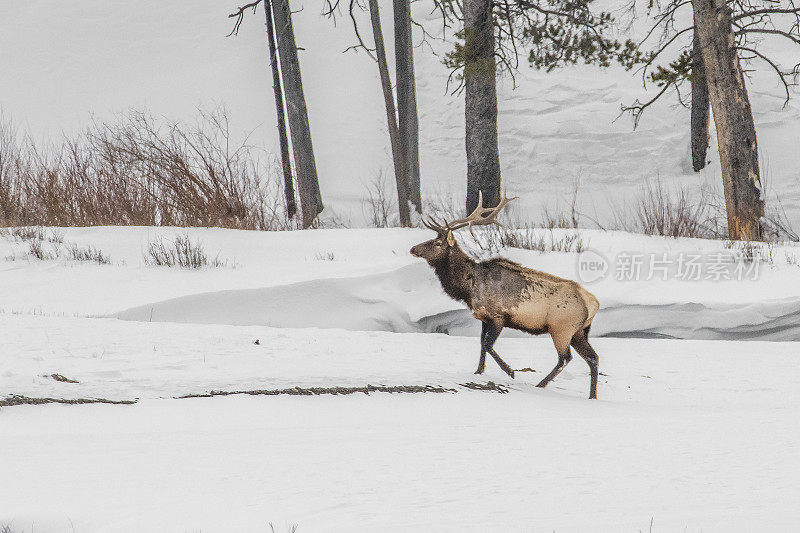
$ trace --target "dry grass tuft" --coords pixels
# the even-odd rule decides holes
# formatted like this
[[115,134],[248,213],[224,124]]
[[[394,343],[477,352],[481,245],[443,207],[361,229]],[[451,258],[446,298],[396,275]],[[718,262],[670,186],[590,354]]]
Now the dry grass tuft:
[[541,253],[553,252],[580,253],[586,249],[583,239],[578,231],[558,231],[558,228],[536,228],[529,224],[507,224],[503,226],[490,226],[480,233],[476,233],[473,237],[477,244],[490,252],[495,253],[505,247],[537,251]]
[[[543,211],[543,221],[539,227],[529,222],[522,222],[514,213],[512,208],[509,215],[504,215],[506,219],[502,226],[494,225],[476,228],[474,232],[466,234],[477,247],[490,254],[498,253],[504,248],[514,248],[538,251],[542,253],[553,252],[580,253],[586,249],[583,239],[577,230],[578,218],[575,197],[574,197],[568,214]],[[432,198],[428,198],[425,205],[426,213],[439,219],[452,220],[463,216],[461,209],[452,194],[438,194]],[[573,231],[561,231],[562,228],[568,228]]]
[[[26,254],[38,260],[54,260],[65,256],[76,261],[89,261],[101,264],[111,264],[111,258],[101,250],[93,246],[82,247],[72,242],[65,242],[63,233],[55,229],[46,230],[37,226],[30,226],[7,229],[0,229],[0,237],[23,243],[27,242],[28,246]],[[16,255],[5,256],[5,261],[13,261],[17,259]]]
[[392,201],[384,173],[381,171],[370,183],[365,186],[366,191],[362,201],[362,207],[365,218],[370,225],[377,228],[383,228],[399,226],[399,214],[396,213],[396,202]]
[[74,243],[70,243],[68,247],[68,251],[72,259],[78,261],[88,261],[95,262],[99,264],[111,264],[111,260],[110,257],[100,250],[92,246],[81,247]]
[[[735,261],[746,263],[762,262],[769,264],[774,264],[776,248],[775,243],[771,242],[735,241],[725,241],[725,248],[732,250],[735,255]],[[787,263],[791,264],[790,255],[786,253]]]
[[145,264],[152,266],[178,267],[192,269],[198,269],[209,266],[216,268],[225,268],[228,264],[228,260],[221,260],[218,256],[213,259],[209,260],[200,241],[193,242],[187,234],[176,236],[174,240],[166,240],[162,238],[150,242],[144,258]]
[[57,259],[59,255],[56,248],[56,252],[52,253],[45,250],[42,240],[32,239],[34,240],[30,240],[28,254],[33,257],[40,260],[48,260]]
[[721,239],[728,235],[725,223],[724,206],[709,190],[700,189],[694,201],[690,199],[692,195],[684,188],[677,187],[670,189],[664,186],[660,179],[645,182],[631,205],[626,203],[620,206],[611,202],[612,220],[608,225],[597,224],[600,229],[615,230],[662,236]]
[[[297,524],[293,524],[291,525],[287,525],[287,529],[288,533],[296,533],[298,529],[298,525]],[[271,532],[271,533],[275,533],[275,529],[274,525],[270,522],[269,524]]]
[[315,256],[317,260],[322,261],[333,261],[335,260],[335,256],[334,252],[329,252],[325,253],[321,252],[318,252]]

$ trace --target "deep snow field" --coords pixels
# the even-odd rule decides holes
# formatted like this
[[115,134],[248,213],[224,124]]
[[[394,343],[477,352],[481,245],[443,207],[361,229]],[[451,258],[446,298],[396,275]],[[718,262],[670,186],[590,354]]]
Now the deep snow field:
[[[63,243],[43,242],[52,254],[73,244],[101,249],[112,264],[30,257],[28,241],[0,236],[0,332],[0,399],[18,395],[34,398],[136,400],[134,405],[18,405],[1,408],[0,521],[16,532],[247,531],[288,531],[296,523],[299,531],[650,531],[687,531],[786,531],[794,528],[800,466],[797,423],[800,371],[795,320],[800,296],[794,246],[775,246],[773,264],[762,264],[754,279],[738,280],[616,280],[615,259],[623,250],[674,254],[731,252],[720,242],[579,230],[587,248],[610,259],[608,276],[586,285],[604,305],[591,331],[602,369],[597,401],[588,401],[589,369],[577,356],[545,391],[534,386],[557,360],[549,338],[503,334],[495,347],[514,369],[532,368],[511,380],[490,361],[483,376],[473,375],[479,349],[472,318],[443,294],[428,266],[407,253],[411,245],[431,237],[430,230],[319,230],[277,233],[208,229],[142,228],[45,228],[45,236],[57,234]],[[193,270],[146,265],[148,243],[185,234],[228,266]],[[188,394],[317,387],[360,386],[439,386],[447,392],[299,396],[241,395],[177,399]],[[579,280],[579,254],[506,249],[498,251],[527,265]],[[489,383],[506,392],[473,390],[464,385]],[[477,256],[481,250],[464,234],[461,243]],[[54,381],[55,373],[79,383]]]

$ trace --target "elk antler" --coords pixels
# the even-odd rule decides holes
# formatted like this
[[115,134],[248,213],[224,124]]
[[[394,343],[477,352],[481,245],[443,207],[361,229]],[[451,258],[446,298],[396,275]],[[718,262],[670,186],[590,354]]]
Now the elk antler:
[[427,221],[424,219],[422,219],[422,224],[426,227],[436,232],[440,235],[447,233],[450,229],[446,222],[440,222],[432,216],[429,216]]
[[479,191],[478,205],[472,213],[465,218],[453,221],[447,225],[447,229],[454,230],[468,226],[472,234],[472,225],[486,225],[493,224],[502,225],[495,220],[499,214],[507,204],[518,197],[507,198],[505,194],[496,207],[492,208],[484,208],[482,205],[482,191]]
[[429,229],[436,231],[439,235],[468,226],[472,234],[472,225],[484,225],[493,224],[502,225],[495,220],[499,214],[506,205],[517,197],[508,198],[504,196],[496,207],[492,208],[484,208],[482,205],[482,191],[479,191],[479,195],[478,204],[476,208],[470,215],[465,218],[449,222],[445,220],[439,220],[430,215],[427,221],[423,219],[422,224]]

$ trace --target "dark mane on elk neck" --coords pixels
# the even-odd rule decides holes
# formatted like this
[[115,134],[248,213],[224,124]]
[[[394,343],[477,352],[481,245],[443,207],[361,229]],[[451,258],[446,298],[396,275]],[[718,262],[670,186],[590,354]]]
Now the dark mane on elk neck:
[[460,249],[453,234],[458,228],[492,224],[503,207],[512,200],[504,197],[496,208],[483,208],[480,194],[478,206],[468,217],[450,222],[439,222],[431,217],[422,224],[437,233],[437,237],[412,247],[411,254],[426,260],[437,276],[445,293],[454,299],[465,303],[472,312],[473,316],[482,322],[481,351],[477,374],[484,373],[486,352],[491,355],[503,371],[513,378],[514,372],[492,347],[503,328],[508,327],[533,334],[550,333],[559,358],[555,367],[537,386],[544,387],[559,374],[572,357],[570,347],[574,348],[589,365],[591,374],[590,398],[595,398],[598,375],[598,357],[588,341],[590,326],[599,307],[598,300],[576,282],[528,268],[503,258],[499,258],[476,262]]
[[455,247],[449,250],[446,258],[435,262],[431,264],[440,282],[445,293],[453,299],[461,301],[465,303],[471,308],[472,300],[472,284],[474,277],[474,270],[476,266],[476,262],[470,258],[462,251],[459,248]]

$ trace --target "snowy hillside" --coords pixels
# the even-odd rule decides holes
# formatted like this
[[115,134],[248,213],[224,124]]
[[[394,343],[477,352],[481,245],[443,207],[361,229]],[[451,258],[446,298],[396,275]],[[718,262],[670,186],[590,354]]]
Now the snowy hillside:
[[[234,132],[253,133],[251,140],[276,152],[277,140],[262,14],[249,15],[238,37],[224,38],[231,28],[227,15],[238,3],[211,0],[125,3],[117,1],[87,0],[74,4],[41,0],[0,4],[0,69],[9,74],[0,85],[0,106],[37,138],[68,132],[87,124],[93,115],[101,120],[132,106],[145,106],[166,117],[193,120],[196,106],[224,104],[231,110]],[[720,190],[719,164],[714,140],[708,157],[713,163],[698,176],[691,172],[688,139],[689,112],[670,97],[649,110],[635,132],[628,117],[618,117],[621,104],[643,97],[641,79],[618,68],[603,70],[581,66],[545,75],[522,65],[515,90],[509,77],[499,87],[500,155],[504,187],[521,198],[520,212],[528,219],[538,219],[541,207],[567,198],[577,177],[581,180],[580,211],[593,219],[607,220],[610,203],[619,203],[637,191],[645,180],[658,178],[696,190],[702,182]],[[306,0],[295,5],[295,29],[302,51],[301,62],[323,196],[329,208],[359,223],[364,189],[380,172],[391,173],[391,157],[376,67],[365,54],[341,53],[355,41],[347,14],[342,13],[335,24],[319,15],[324,4]],[[417,48],[415,60],[420,118],[420,141],[423,194],[430,197],[452,192],[461,201],[465,179],[463,96],[451,96],[446,89],[447,70],[439,57],[452,45],[434,40]],[[766,67],[755,64],[750,91],[756,123],[763,174],[770,196],[778,194],[792,221],[800,221],[800,175],[794,156],[800,136],[800,101],[795,99],[784,109],[782,91]],[[424,1],[413,4],[414,16],[434,35],[441,35],[441,25]],[[381,1],[386,34],[391,23],[390,5]],[[421,41],[421,32],[415,27],[415,41]]]

